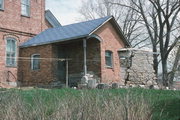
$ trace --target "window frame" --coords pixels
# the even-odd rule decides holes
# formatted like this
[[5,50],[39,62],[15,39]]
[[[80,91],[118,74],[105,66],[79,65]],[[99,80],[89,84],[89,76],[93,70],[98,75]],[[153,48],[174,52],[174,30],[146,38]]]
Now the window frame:
[[[38,71],[36,70],[40,70],[40,54],[32,54],[31,57],[31,70]],[[35,69],[34,68],[34,58],[35,56],[39,56],[39,62],[38,65],[39,63],[39,68]]]
[[[30,17],[31,10],[30,9],[31,9],[31,4],[30,3],[32,2],[30,0],[28,0],[28,4],[23,3],[23,0],[21,0],[21,16]],[[22,10],[23,6],[25,6],[26,10],[27,13],[25,14],[22,12],[23,10]],[[27,9],[27,8],[29,8]],[[28,10],[28,11],[27,11]]]
[[2,0],[0,0],[1,1],[2,1],[2,7],[0,7],[0,10],[4,10],[4,2],[6,1]]
[[[106,68],[113,68],[114,67],[113,64],[113,52],[109,50],[106,50],[105,52],[105,62]],[[111,65],[107,65],[107,58],[106,60],[107,57],[110,57],[111,62],[110,60]],[[109,54],[110,52],[110,56],[107,56],[106,52],[107,53]]]
[[[5,40],[6,40],[6,54],[5,55],[6,55],[6,65],[7,67],[17,67],[17,39],[13,37],[7,37]],[[8,51],[8,46],[7,45],[8,45],[8,40],[14,41],[15,45],[14,47],[15,47],[15,50],[14,51],[12,51],[12,48],[10,48],[10,51]],[[12,55],[14,53],[14,55],[15,57],[14,57],[14,64],[9,64],[7,63],[7,59],[8,57],[7,57],[7,54],[10,54],[11,63],[13,58],[12,58]],[[11,46],[11,47],[13,47]]]

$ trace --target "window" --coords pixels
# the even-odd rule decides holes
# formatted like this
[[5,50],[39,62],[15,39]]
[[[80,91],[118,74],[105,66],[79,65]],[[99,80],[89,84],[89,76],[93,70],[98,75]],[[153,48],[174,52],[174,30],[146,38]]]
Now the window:
[[35,54],[31,56],[31,69],[34,70],[39,70],[40,68],[40,55],[39,54]]
[[106,67],[111,67],[112,68],[113,67],[112,58],[112,52],[110,51],[106,51],[105,53]]
[[0,0],[0,9],[3,10],[4,8],[4,0]]
[[126,68],[128,68],[132,66],[132,57],[134,56],[132,51],[126,50],[122,50],[120,51],[119,52],[120,62],[120,66]]
[[16,66],[16,50],[17,48],[16,43],[16,39],[12,38],[7,38],[6,41],[6,65],[9,66]]
[[30,16],[30,0],[21,0],[21,14],[25,16]]

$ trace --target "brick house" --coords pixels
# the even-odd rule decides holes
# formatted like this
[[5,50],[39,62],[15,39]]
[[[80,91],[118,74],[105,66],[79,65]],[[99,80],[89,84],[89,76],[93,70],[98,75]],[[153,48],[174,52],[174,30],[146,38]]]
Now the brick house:
[[38,34],[44,30],[51,27],[60,26],[60,24],[49,10],[45,12],[45,0],[0,0],[0,83],[7,83],[11,85],[16,85],[18,78],[17,74],[18,70],[18,59],[17,59],[19,55],[19,45],[34,36]]
[[[130,45],[124,36],[119,26],[113,16],[109,16],[101,18],[83,22],[62,26],[49,10],[45,11],[45,0],[0,0],[0,73],[0,84],[9,84],[15,86],[19,83],[23,86],[48,85],[57,82],[71,86],[77,86],[84,79],[90,79],[88,78],[96,79],[98,83],[105,83],[112,84],[110,83],[132,84],[144,84],[144,80],[147,82],[147,79],[152,78],[152,81],[147,83],[152,83],[154,79],[154,74],[153,67],[150,65],[142,70],[142,65],[146,64],[153,57],[144,51],[135,50],[128,49]],[[128,63],[129,59],[124,59],[124,55],[130,52],[131,53],[129,57],[135,57],[131,60],[134,60],[129,68],[124,68],[124,64]],[[140,70],[143,72],[134,75],[134,71],[139,72]],[[138,66],[140,60],[142,64]],[[128,76],[124,75],[128,72]],[[127,81],[124,80],[128,77]],[[150,72],[145,72],[150,70]]]
[[[18,72],[19,80],[23,85],[32,85],[49,84],[54,81],[60,81],[63,85],[66,81],[67,77],[67,68],[68,70],[68,80],[70,86],[77,86],[83,76],[90,74],[98,80],[98,82],[105,83],[111,83],[116,82],[120,83],[122,80],[120,73],[121,73],[120,64],[119,53],[119,49],[124,48],[130,46],[123,35],[121,30],[119,26],[115,20],[111,15],[106,17],[97,19],[58,27],[48,29],[42,32],[36,36],[20,45],[20,59]],[[68,58],[68,67],[65,61],[63,61]]]

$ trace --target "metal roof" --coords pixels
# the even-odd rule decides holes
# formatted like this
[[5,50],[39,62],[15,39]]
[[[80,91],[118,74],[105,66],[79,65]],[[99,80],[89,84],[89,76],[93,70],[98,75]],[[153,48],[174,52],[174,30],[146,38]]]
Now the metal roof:
[[62,26],[51,28],[48,29],[42,32],[41,33],[20,45],[20,47],[27,47],[41,45],[53,43],[65,41],[81,38],[88,37],[90,35],[96,30],[100,27],[105,23],[114,17],[112,16],[107,16],[105,17],[88,21],[78,23]]

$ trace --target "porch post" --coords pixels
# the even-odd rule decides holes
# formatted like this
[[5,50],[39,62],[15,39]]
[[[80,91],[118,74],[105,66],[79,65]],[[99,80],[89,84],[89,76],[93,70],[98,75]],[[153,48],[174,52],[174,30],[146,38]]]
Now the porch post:
[[68,74],[68,59],[64,60],[66,61],[66,87],[68,88],[69,81]]
[[84,53],[84,77],[87,73],[87,49],[86,51],[87,47],[87,43],[86,39],[83,39],[83,43]]

